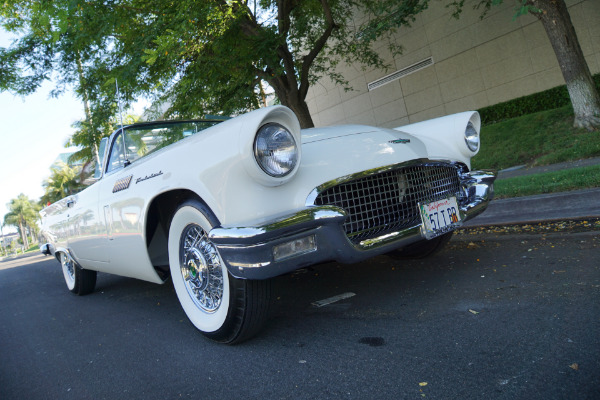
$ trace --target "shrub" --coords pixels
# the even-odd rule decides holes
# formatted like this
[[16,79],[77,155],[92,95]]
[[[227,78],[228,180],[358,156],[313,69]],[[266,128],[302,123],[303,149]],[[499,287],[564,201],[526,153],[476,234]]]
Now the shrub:
[[[570,105],[570,100],[566,85],[562,85],[557,87],[533,94],[479,109],[483,124],[491,124],[524,115]],[[600,73],[593,76],[597,90],[600,90]]]

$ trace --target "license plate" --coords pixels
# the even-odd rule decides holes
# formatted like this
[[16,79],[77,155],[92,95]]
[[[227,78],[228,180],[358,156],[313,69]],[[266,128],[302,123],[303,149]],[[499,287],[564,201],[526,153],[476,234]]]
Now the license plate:
[[457,202],[455,197],[450,197],[450,198],[427,203],[419,203],[419,207],[422,221],[422,226],[423,236],[428,239],[431,239],[444,233],[451,231],[461,225]]

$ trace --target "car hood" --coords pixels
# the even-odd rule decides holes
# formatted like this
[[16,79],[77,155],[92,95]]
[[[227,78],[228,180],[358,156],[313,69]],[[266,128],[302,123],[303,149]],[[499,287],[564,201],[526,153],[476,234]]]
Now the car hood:
[[346,136],[359,134],[376,132],[381,131],[381,128],[359,125],[341,125],[343,126],[327,127],[305,129],[301,131],[302,140],[302,144],[306,144],[325,140],[329,140]]
[[344,143],[351,143],[356,144],[357,142],[374,143],[385,143],[398,142],[393,144],[411,144],[419,147],[424,146],[423,141],[419,138],[406,132],[395,129],[389,129],[377,127],[360,125],[343,125],[337,126],[306,129],[301,131],[302,145],[308,145],[320,142],[333,141],[339,144]]
[[306,161],[318,162],[319,157],[321,163],[325,160],[331,160],[338,163],[342,158],[348,161],[353,160],[357,167],[361,169],[393,164],[413,159],[428,158],[428,152],[425,143],[418,137],[396,130],[360,125],[346,125],[342,126],[306,129],[302,131],[302,151]]
[[295,186],[311,189],[324,183],[357,173],[387,166],[396,165],[409,161],[431,159],[426,146],[420,139],[407,133],[383,128],[353,125],[337,127],[302,130],[302,159],[301,166],[295,179]]

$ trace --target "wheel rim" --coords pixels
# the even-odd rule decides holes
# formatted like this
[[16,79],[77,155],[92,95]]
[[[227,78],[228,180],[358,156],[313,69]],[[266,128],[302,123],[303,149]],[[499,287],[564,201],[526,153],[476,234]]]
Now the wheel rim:
[[70,289],[74,286],[75,278],[75,268],[74,263],[66,254],[62,253],[61,256],[61,262],[64,276],[67,284]]
[[180,247],[180,269],[186,290],[197,307],[209,313],[215,312],[220,306],[222,302],[224,289],[223,280],[223,270],[219,256],[216,248],[208,238],[206,233],[198,224],[191,224],[186,227],[181,236]]

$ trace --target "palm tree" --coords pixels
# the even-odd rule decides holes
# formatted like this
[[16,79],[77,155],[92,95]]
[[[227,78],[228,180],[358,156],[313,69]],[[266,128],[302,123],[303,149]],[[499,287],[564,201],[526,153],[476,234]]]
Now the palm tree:
[[53,203],[67,196],[78,192],[82,187],[79,177],[79,167],[72,167],[62,162],[57,166],[59,167],[52,168],[52,174],[43,184],[45,192],[41,199],[43,204]]
[[86,121],[77,121],[72,125],[76,130],[74,133],[65,144],[65,147],[70,147],[77,146],[81,148],[69,157],[69,163],[80,162],[86,164],[90,162],[94,162],[99,163],[98,147],[102,138],[110,135],[114,129],[113,125],[109,123],[105,123],[104,129],[100,132],[92,126]]
[[[109,113],[110,110],[101,110],[93,114],[97,116],[100,115],[104,117],[103,123],[94,125],[90,123],[92,116],[87,116],[85,120],[75,122],[72,127],[76,129],[75,133],[69,138],[65,144],[65,148],[74,147],[79,147],[79,150],[69,156],[68,161],[70,164],[78,162],[82,163],[85,167],[81,170],[82,174],[81,181],[85,180],[84,173],[89,170],[88,166],[93,163],[100,164],[103,154],[99,154],[98,150],[100,142],[104,137],[109,137],[111,133],[119,127],[115,117]],[[128,125],[135,123],[141,117],[129,114],[123,115],[123,124]],[[90,111],[89,106],[86,105],[86,116]]]
[[26,249],[29,248],[29,242],[27,234],[27,228],[30,227],[35,226],[38,216],[36,209],[35,203],[22,193],[15,199],[13,199],[7,204],[9,211],[4,217],[4,225],[8,225],[17,227],[21,236],[22,242]]

